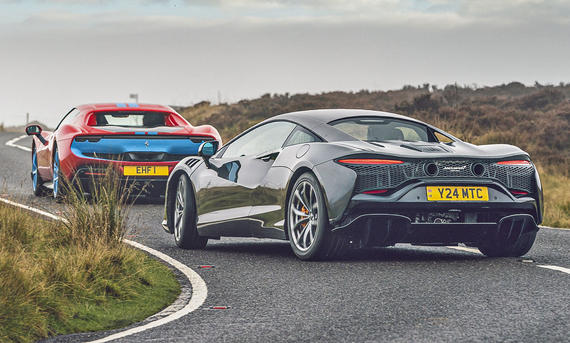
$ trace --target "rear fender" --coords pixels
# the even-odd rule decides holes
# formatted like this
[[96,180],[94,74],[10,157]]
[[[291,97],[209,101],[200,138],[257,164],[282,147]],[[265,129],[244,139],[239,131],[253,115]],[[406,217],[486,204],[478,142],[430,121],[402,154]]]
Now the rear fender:
[[329,220],[331,224],[336,222],[341,219],[352,197],[357,175],[353,170],[342,166],[333,161],[329,161],[313,167],[313,170],[322,187],[327,205]]

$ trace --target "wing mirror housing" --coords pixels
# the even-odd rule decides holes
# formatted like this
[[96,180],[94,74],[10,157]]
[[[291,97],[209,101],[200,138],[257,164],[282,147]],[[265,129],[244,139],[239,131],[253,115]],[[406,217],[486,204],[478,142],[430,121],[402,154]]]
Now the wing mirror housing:
[[28,125],[25,129],[27,135],[30,136],[36,136],[45,146],[47,143],[47,142],[43,137],[41,134],[42,133],[42,129],[40,125],[32,124],[33,125]]
[[209,167],[209,159],[218,151],[219,143],[218,141],[214,140],[211,141],[203,142],[199,147],[198,151],[198,155],[202,157],[204,160],[207,166]]

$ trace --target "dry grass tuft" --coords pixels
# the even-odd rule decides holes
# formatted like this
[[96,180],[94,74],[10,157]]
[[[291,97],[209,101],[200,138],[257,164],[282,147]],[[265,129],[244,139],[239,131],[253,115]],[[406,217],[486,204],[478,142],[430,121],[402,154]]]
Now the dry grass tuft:
[[545,216],[543,224],[547,226],[565,228],[570,228],[570,179],[568,175],[568,170],[564,171],[560,170],[556,171],[545,171],[538,169],[541,173],[541,180],[544,192],[545,210]]
[[122,243],[128,209],[125,201],[127,192],[110,175],[99,182],[100,190],[90,199],[85,198],[81,192],[68,192],[67,201],[69,208],[66,212],[67,223],[46,221],[21,210],[0,203],[0,302],[0,342],[28,342],[58,334],[108,329],[121,327],[145,318],[171,303],[179,292],[179,284],[169,269],[143,253]]

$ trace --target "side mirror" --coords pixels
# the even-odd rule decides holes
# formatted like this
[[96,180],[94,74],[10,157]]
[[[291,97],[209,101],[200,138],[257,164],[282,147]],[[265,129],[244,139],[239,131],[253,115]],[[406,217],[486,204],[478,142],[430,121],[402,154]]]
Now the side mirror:
[[25,129],[27,135],[40,135],[42,131],[42,128],[38,125],[28,125]]
[[28,125],[25,129],[27,135],[30,136],[35,136],[39,139],[42,144],[47,145],[48,143],[41,134],[42,130],[41,126],[33,124],[32,125]]
[[204,159],[208,159],[214,155],[218,150],[218,148],[219,142],[214,140],[212,141],[208,141],[201,144],[198,150],[198,155],[204,158]]

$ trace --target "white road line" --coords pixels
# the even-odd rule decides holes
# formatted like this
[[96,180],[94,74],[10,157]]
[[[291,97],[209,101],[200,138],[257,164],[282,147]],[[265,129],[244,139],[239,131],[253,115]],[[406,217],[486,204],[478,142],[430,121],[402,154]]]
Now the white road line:
[[[538,267],[558,271],[565,273],[570,274],[570,268],[566,268],[558,266],[548,265],[535,265]],[[481,254],[479,250],[474,248],[465,247],[459,246],[447,246],[447,248],[463,251]]]
[[458,246],[445,246],[448,248],[457,250],[462,251],[470,252],[472,253],[481,254],[479,250],[475,248],[466,247]]
[[32,150],[31,148],[15,144],[15,142],[16,142],[29,136],[25,135],[22,135],[22,136],[17,137],[6,142],[5,145],[16,148],[26,151],[31,152]]
[[[86,342],[89,343],[101,343],[121,338],[148,330],[165,324],[178,319],[198,309],[206,300],[208,291],[205,281],[192,269],[175,259],[161,252],[134,241],[123,239],[124,242],[134,247],[153,255],[171,265],[183,273],[187,278],[191,284],[192,288],[192,294],[189,303],[181,309],[165,317],[149,323],[120,332],[111,335],[97,340]],[[66,221],[66,219],[61,217],[39,209],[22,204],[0,197],[1,202],[21,208],[37,213],[52,219],[62,221]]]
[[536,265],[539,267],[552,270],[559,271],[565,273],[570,274],[570,269],[568,268],[561,267],[557,266],[549,265]]
[[538,226],[542,229],[559,230],[565,230],[570,231],[570,228],[560,228],[552,227],[544,226],[540,225],[542,226]]
[[[123,240],[128,244],[145,251],[165,261],[181,271],[190,281],[192,285],[192,297],[190,302],[182,309],[168,316],[156,321],[111,335],[101,339],[89,342],[87,343],[100,343],[124,337],[156,327],[177,319],[199,308],[204,302],[207,296],[207,287],[203,279],[194,271],[180,262],[158,251],[133,241],[127,240]],[[50,213],[21,204],[13,202],[7,199],[0,198],[0,201],[32,211],[57,220],[66,220],[63,218]],[[14,144],[18,141],[28,136],[23,135],[6,142],[7,146],[18,148],[25,151],[31,151],[30,148]],[[447,248],[473,253],[480,254],[479,249],[459,246],[447,246]],[[536,265],[539,267],[562,272],[570,274],[570,269],[558,266],[544,265]],[[570,230],[566,228],[555,228],[542,226],[542,228],[557,230]]]
[[66,221],[66,219],[61,217],[42,210],[22,204],[0,197],[0,201],[13,206],[25,209],[29,211],[37,213],[49,218],[60,221]]
[[205,282],[197,273],[187,266],[163,253],[136,242],[128,240],[124,240],[124,242],[149,253],[161,259],[170,264],[182,272],[188,279],[192,286],[192,295],[189,303],[184,307],[178,311],[168,316],[141,326],[135,327],[106,337],[96,340],[88,342],[90,343],[100,343],[105,342],[131,335],[156,327],[160,326],[180,318],[196,310],[205,302],[207,295],[207,287]]

